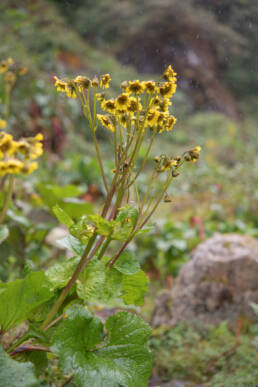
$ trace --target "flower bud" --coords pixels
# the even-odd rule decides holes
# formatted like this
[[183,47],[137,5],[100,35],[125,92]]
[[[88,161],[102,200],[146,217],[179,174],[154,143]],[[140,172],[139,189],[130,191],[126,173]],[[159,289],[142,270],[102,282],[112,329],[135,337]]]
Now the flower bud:
[[175,177],[179,176],[180,173],[176,170],[173,170],[172,172],[172,176]]
[[93,86],[97,87],[99,83],[98,78],[95,76],[92,80],[92,86]]
[[191,156],[188,154],[184,156],[184,160],[187,161],[191,161]]

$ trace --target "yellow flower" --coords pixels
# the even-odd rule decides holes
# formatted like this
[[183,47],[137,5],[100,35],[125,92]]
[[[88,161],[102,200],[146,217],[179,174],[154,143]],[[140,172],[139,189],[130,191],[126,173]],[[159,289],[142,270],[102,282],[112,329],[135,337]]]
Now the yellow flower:
[[109,88],[109,84],[111,80],[111,78],[109,74],[104,74],[106,75],[102,75],[100,81],[100,87],[104,89],[107,88]]
[[162,102],[160,97],[156,96],[155,96],[152,101],[152,105],[157,106],[159,106],[161,103]]
[[174,116],[169,116],[167,120],[165,125],[166,131],[168,131],[172,130],[177,120]]
[[159,107],[162,112],[167,112],[169,108],[170,105],[171,107],[172,103],[169,99],[170,98],[165,98],[167,97],[163,98],[164,99],[160,102]]
[[156,109],[152,108],[148,113],[146,119],[146,123],[147,127],[148,125],[152,127],[153,126],[157,125],[158,117],[159,117],[159,113]]
[[130,97],[129,100],[128,109],[127,109],[129,113],[134,113],[138,111],[138,110],[140,111],[142,110],[142,106],[140,102],[139,101],[137,105],[137,99],[134,97]]
[[0,129],[2,129],[6,127],[7,123],[5,120],[1,119],[0,120]]
[[76,90],[74,85],[72,81],[68,81],[66,85],[66,87],[65,91],[68,98],[77,98]]
[[30,174],[35,170],[38,168],[38,163],[36,162],[31,162],[33,163],[24,164],[23,168],[21,172],[26,174]]
[[86,89],[87,91],[91,86],[91,80],[84,76],[78,76],[74,79],[74,83],[78,86],[80,92],[82,92]]
[[160,125],[164,123],[167,119],[168,117],[168,113],[166,112],[160,112],[159,110],[158,115],[158,119],[157,121],[159,125],[160,123]]
[[113,132],[115,131],[115,129],[114,125],[108,116],[97,114],[97,117],[103,126],[104,126],[108,129]]
[[162,112],[158,111],[158,117],[157,122],[158,128],[158,132],[161,133],[164,131],[165,127],[168,117],[168,113],[166,112]]
[[107,111],[111,113],[114,113],[116,109],[116,104],[114,99],[109,99],[111,100],[103,100],[101,104],[101,107],[102,109]]
[[129,104],[129,97],[128,93],[123,93],[118,97],[117,98],[115,102],[116,106],[116,107],[119,112],[126,112],[128,108]]
[[42,133],[39,133],[33,138],[38,141],[42,141],[44,137]]
[[[17,174],[21,172],[23,168],[24,164],[24,163],[17,159],[10,159],[2,163],[6,164],[5,165],[3,169],[4,173],[2,174]],[[2,171],[0,167],[0,169],[0,174]]]
[[135,93],[136,95],[141,93],[143,92],[145,88],[145,83],[143,82],[138,81],[140,80],[137,80],[133,81],[129,81],[129,85],[126,90],[129,93]]
[[41,141],[43,140],[43,135],[39,132],[35,137],[21,138],[17,143],[17,152],[19,152],[24,155],[26,160],[31,159],[35,159],[39,157],[43,154],[43,145]]
[[4,161],[0,161],[0,176],[4,176],[7,172],[5,171],[7,171],[6,162]]
[[13,152],[13,136],[5,132],[1,132],[0,135],[0,158],[3,158],[5,154],[12,154]]
[[57,91],[64,92],[66,92],[66,88],[67,82],[64,82],[66,81],[60,79],[56,76],[54,76],[56,82],[55,83],[56,88],[57,86]]
[[159,88],[159,93],[164,97],[166,97],[171,98],[172,96],[176,91],[176,84],[172,82],[164,82]]
[[0,62],[0,74],[8,71],[9,67],[12,65],[13,65],[14,62],[12,58],[8,58],[7,60],[4,60]]
[[146,90],[148,94],[149,93],[153,93],[155,90],[156,86],[155,82],[150,80],[151,81],[147,81],[143,82]]
[[170,64],[166,70],[165,70],[163,74],[163,78],[171,82],[174,82],[174,84],[177,80],[177,74],[172,68]]
[[200,156],[201,147],[200,146],[196,146],[196,147],[192,149],[189,151],[190,161],[194,162],[198,161],[197,160]]
[[29,144],[26,140],[27,139],[20,139],[17,143],[16,148],[17,152],[21,153],[23,155],[27,158],[29,158],[30,145]]
[[41,142],[36,142],[32,144],[31,144],[29,152],[29,158],[31,159],[35,159],[39,157],[43,154],[43,146]]

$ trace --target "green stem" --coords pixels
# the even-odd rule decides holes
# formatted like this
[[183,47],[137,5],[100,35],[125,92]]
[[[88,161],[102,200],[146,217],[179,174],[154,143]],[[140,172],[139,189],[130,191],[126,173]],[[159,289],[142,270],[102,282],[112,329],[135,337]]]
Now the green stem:
[[2,210],[0,216],[0,223],[1,225],[4,221],[8,207],[9,203],[10,202],[13,188],[14,176],[12,175],[10,175],[9,180],[9,182],[7,190],[4,201]]
[[129,188],[136,180],[143,169],[148,158],[148,156],[152,146],[156,133],[156,130],[154,130],[153,134],[151,139],[147,150],[143,161],[142,164],[138,170],[132,181],[130,183],[127,188]]
[[98,256],[98,260],[100,260],[103,256],[105,252],[111,241],[111,236],[109,236],[106,240],[102,247],[100,252]]
[[63,290],[58,299],[46,317],[40,328],[43,329],[50,323],[55,316],[62,304],[70,290],[73,284],[74,284],[78,277],[84,265],[88,260],[88,255],[95,240],[97,236],[96,233],[91,237],[86,247],[79,263],[75,270],[73,275],[70,280],[66,286]]

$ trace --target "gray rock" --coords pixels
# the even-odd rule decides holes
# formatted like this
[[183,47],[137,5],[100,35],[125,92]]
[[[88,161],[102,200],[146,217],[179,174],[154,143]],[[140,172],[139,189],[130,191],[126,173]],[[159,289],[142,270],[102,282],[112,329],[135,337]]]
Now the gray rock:
[[234,324],[240,315],[251,321],[255,316],[249,302],[258,303],[258,241],[251,237],[235,234],[215,234],[213,237],[200,244],[192,254],[190,261],[183,266],[171,291],[165,291],[156,299],[156,307],[153,318],[153,326],[158,326],[164,324],[173,325],[181,321],[201,322],[207,324],[217,324],[226,319],[230,325]]

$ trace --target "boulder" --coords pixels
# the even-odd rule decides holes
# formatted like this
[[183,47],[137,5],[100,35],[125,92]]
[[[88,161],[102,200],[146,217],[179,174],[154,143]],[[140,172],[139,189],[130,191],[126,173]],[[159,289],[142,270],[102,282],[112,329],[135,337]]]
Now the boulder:
[[174,325],[181,321],[200,322],[206,324],[218,324],[222,321],[227,320],[230,325],[234,324],[240,315],[250,321],[256,317],[250,303],[258,303],[258,241],[251,237],[237,234],[215,234],[213,237],[200,244],[193,252],[190,260],[182,268],[171,291],[166,291],[157,297],[156,303],[156,307],[153,318],[153,326],[157,326],[165,324]]

